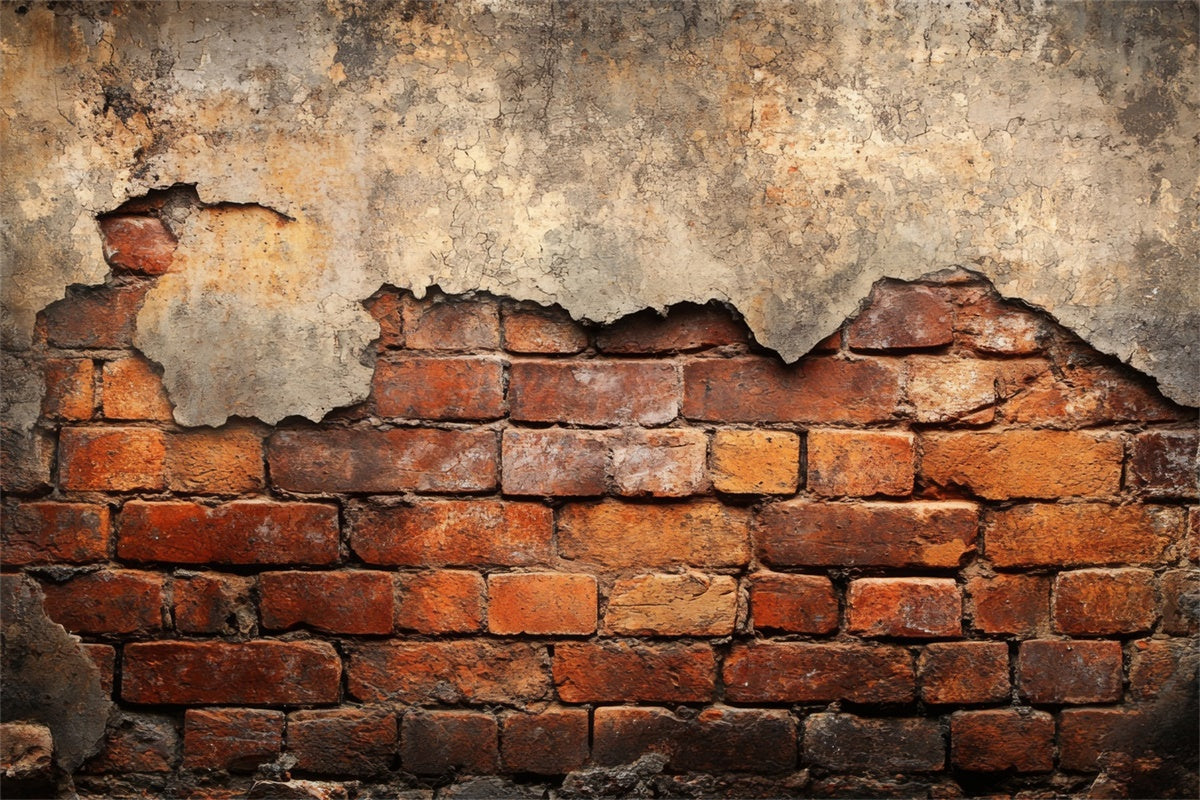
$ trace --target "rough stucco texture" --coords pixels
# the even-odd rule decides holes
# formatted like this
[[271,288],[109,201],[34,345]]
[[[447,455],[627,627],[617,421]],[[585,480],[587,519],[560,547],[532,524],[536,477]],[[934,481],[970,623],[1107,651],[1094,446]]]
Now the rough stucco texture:
[[138,321],[137,344],[163,367],[179,423],[216,425],[233,413],[275,421],[292,412],[312,417],[366,396],[370,373],[358,360],[378,328],[358,304],[384,282],[419,292],[433,284],[453,293],[477,290],[563,306],[576,316],[605,322],[644,307],[717,299],[736,305],[762,342],[794,361],[851,314],[879,277],[911,278],[957,264],[985,273],[1003,294],[1045,308],[1085,339],[1156,377],[1169,397],[1196,404],[1200,284],[1197,280],[1197,8],[1193,2],[1095,3],[764,2],[618,3],[475,2],[448,4],[331,1],[278,3],[7,3],[2,6],[3,134],[4,335],[9,349],[29,344],[36,314],[72,284],[101,282],[106,274],[95,216],[151,189],[191,183],[207,207],[173,220],[180,244],[174,269],[150,292]]

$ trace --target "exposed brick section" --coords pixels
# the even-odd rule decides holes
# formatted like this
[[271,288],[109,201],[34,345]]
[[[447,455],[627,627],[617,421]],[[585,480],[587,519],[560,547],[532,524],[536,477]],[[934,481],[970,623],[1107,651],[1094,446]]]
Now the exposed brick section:
[[115,684],[116,651],[113,646],[104,644],[84,643],[79,645],[99,670],[101,688],[106,697],[112,697]]
[[43,365],[43,373],[46,391],[42,399],[42,416],[67,421],[82,421],[91,419],[95,408],[95,371],[93,362],[89,359],[67,359],[55,358],[46,360]]
[[1112,708],[1064,709],[1059,716],[1059,758],[1062,769],[1084,772],[1097,772],[1102,766],[1101,757],[1105,752],[1121,751],[1130,744],[1141,744],[1119,735],[1123,728],[1143,728],[1139,708]]
[[1151,630],[1157,618],[1155,575],[1151,570],[1130,568],[1126,569],[1089,569],[1062,573],[1055,579],[1052,610],[1054,627],[1057,632],[1075,635],[1101,635],[1131,633]]
[[1122,369],[1057,361],[1022,381],[1023,385],[1003,404],[1002,412],[1006,420],[1023,425],[1057,427],[1080,427],[1114,423],[1170,421],[1182,418],[1181,410],[1151,390],[1130,379],[1129,373]]
[[331,505],[308,503],[279,503],[268,501],[236,501],[213,507],[184,502],[154,502],[130,501],[124,506],[120,519],[118,553],[121,558],[133,561],[158,561],[185,564],[330,564],[337,560],[339,531],[337,508]]
[[751,619],[755,630],[776,630],[784,632],[822,634],[836,630],[839,620],[839,606],[832,582],[824,576],[761,572],[750,575],[749,588]]
[[1061,505],[1025,504],[991,514],[984,534],[986,555],[996,566],[1005,567],[1153,564],[1162,562],[1171,544],[1182,535],[1183,519],[1179,509],[1136,505],[1079,504]]
[[208,572],[199,574],[181,575],[177,574],[173,582],[174,616],[176,630],[182,633],[201,634],[246,634],[254,631],[257,617],[252,594],[254,580],[250,577]]
[[962,602],[958,588],[953,579],[915,578],[869,578],[851,581],[849,588],[847,628],[849,632],[870,637],[899,637],[912,638],[955,637],[961,635]]
[[164,584],[161,574],[131,570],[103,570],[76,576],[63,584],[47,584],[43,586],[46,613],[72,633],[99,634],[109,633],[116,634],[145,633],[161,630],[163,626]]
[[102,388],[102,409],[104,417],[111,420],[131,420],[172,421],[172,406],[167,396],[161,377],[148,360],[139,356],[134,356],[105,363],[103,367]]
[[401,301],[406,347],[416,350],[466,351],[486,349],[498,349],[500,345],[499,308],[493,301],[478,298],[470,302],[443,302],[438,299],[419,301],[406,297]]
[[488,629],[494,634],[589,634],[595,631],[597,618],[597,584],[593,576],[555,573],[494,574],[488,580]]
[[264,485],[263,446],[261,437],[250,430],[226,427],[218,430],[203,429],[168,434],[166,441],[166,478],[168,488],[177,492],[197,494],[233,494],[258,492]]
[[652,310],[638,312],[600,330],[596,336],[596,347],[603,352],[626,355],[633,354],[652,354],[689,351],[730,344],[745,343],[748,338],[748,331],[724,309],[682,304],[671,308],[665,317]]
[[761,557],[772,566],[842,566],[955,567],[975,544],[979,509],[972,504],[956,502],[829,504],[799,500],[770,505],[762,511],[756,531],[757,543]]
[[439,570],[412,574],[396,575],[396,607],[395,624],[398,630],[432,634],[476,632],[482,630],[486,597],[486,588],[483,576],[476,572],[451,570]]
[[398,719],[393,711],[375,708],[339,708],[335,709],[305,710],[289,713],[287,721],[288,752],[297,758],[295,769],[306,772],[360,777],[378,775],[387,771],[398,745]]
[[281,705],[338,702],[342,663],[333,647],[325,642],[254,640],[240,643],[212,641],[206,642],[165,641],[127,644],[124,649],[121,697],[128,702],[147,704],[226,704]]
[[876,494],[902,496],[911,494],[914,478],[914,444],[912,434],[869,431],[831,430],[812,430],[807,435],[807,488],[816,494],[826,496],[867,496]]
[[351,547],[360,558],[371,564],[414,566],[483,565],[525,566],[543,563],[549,559],[553,522],[551,510],[537,504],[479,500],[475,501],[432,501],[413,506],[382,507],[352,506],[348,514]]
[[58,347],[88,349],[114,349],[131,347],[136,318],[150,284],[138,283],[69,290],[66,298],[51,305],[44,312],[48,342]]
[[1021,644],[1018,659],[1018,678],[1022,696],[1034,704],[1074,704],[1112,702],[1119,700],[1122,692],[1122,650],[1119,641],[1102,641],[1029,640]]
[[4,561],[9,566],[61,563],[81,564],[107,559],[111,528],[109,511],[106,506],[80,503],[34,502],[5,508],[1,530]]
[[493,358],[467,357],[456,358],[418,357],[393,358],[379,359],[375,370],[372,390],[377,413],[382,416],[436,420],[490,420],[504,416],[504,362]]
[[177,765],[179,736],[172,718],[161,715],[122,712],[109,722],[99,753],[82,766],[81,772],[94,774],[161,773],[169,772]]
[[945,288],[893,283],[877,286],[872,292],[870,305],[846,326],[846,337],[850,348],[858,350],[889,350],[937,347],[948,344],[953,340],[953,309]]
[[690,572],[683,575],[647,575],[617,581],[610,595],[604,619],[603,633],[607,634],[637,636],[723,636],[732,634],[737,616],[738,592],[737,582],[730,576],[713,576]]
[[104,256],[110,265],[147,275],[160,275],[168,272],[172,264],[177,243],[176,239],[159,218],[150,216],[111,215],[99,219],[100,226],[104,239]]
[[1006,701],[1010,697],[1009,663],[1008,646],[1002,642],[973,641],[969,642],[933,643],[923,648],[918,660],[918,676],[922,701],[933,704],[961,704],[994,703]]
[[734,494],[790,494],[798,488],[800,440],[796,434],[782,431],[743,430],[719,430],[712,439],[710,477],[716,491]]
[[1043,576],[1011,575],[1001,574],[988,577],[971,577],[967,583],[968,606],[975,628],[988,634],[1012,634],[1030,636],[1049,630],[1050,578]]
[[1161,631],[1171,635],[1190,636],[1200,633],[1200,571],[1193,569],[1170,570],[1163,574],[1161,581],[1162,611]]
[[402,308],[405,301],[396,291],[383,289],[364,302],[365,308],[380,325],[380,333],[378,342],[379,348],[390,349],[404,347],[403,320]]
[[141,428],[70,428],[60,431],[59,470],[59,481],[62,487],[69,490],[94,491],[121,491],[158,490],[164,487],[165,440],[162,431]]
[[986,424],[994,419],[997,399],[996,384],[996,367],[989,362],[970,359],[931,357],[912,357],[907,360],[908,370],[906,385],[907,398],[915,421],[923,423],[951,423]]
[[1146,639],[1133,642],[1131,663],[1129,669],[1129,693],[1134,700],[1151,700],[1159,697],[1164,688],[1183,682],[1196,679],[1197,662],[1194,656],[1194,643],[1185,639]]
[[507,309],[502,316],[504,347],[510,352],[524,354],[552,354],[569,355],[578,353],[588,346],[588,333],[559,309],[532,310],[518,309]]
[[1055,726],[1053,717],[1049,713],[1024,709],[995,709],[955,713],[951,718],[951,761],[956,768],[976,772],[999,772],[1010,770],[1022,773],[1051,771],[1054,767],[1054,746]]
[[633,641],[591,641],[555,645],[553,671],[559,699],[567,703],[609,702],[705,702],[714,699],[716,675],[716,657],[709,645],[674,643],[648,643]]
[[838,643],[823,644],[792,642],[774,642],[749,645],[735,645],[725,660],[723,676],[728,701],[744,703],[767,702],[827,702],[842,700],[860,703],[909,702],[915,695],[915,682],[912,658],[906,649],[897,646]]
[[498,468],[498,441],[494,432],[487,430],[394,429],[386,431],[362,430],[286,431],[276,433],[268,442],[268,456],[273,482],[282,489],[299,492],[391,492],[412,491],[433,493],[487,491],[496,488]]
[[403,770],[421,775],[438,775],[447,773],[490,774],[499,770],[498,724],[491,714],[466,711],[415,711],[405,714],[402,724],[400,755]]
[[506,429],[502,436],[503,492],[510,495],[563,496],[592,496],[605,494],[607,487],[607,476],[611,436],[607,433],[566,429],[526,430],[522,429]]
[[589,759],[589,719],[587,709],[561,708],[534,714],[516,713],[505,716],[501,733],[501,754],[505,768],[510,772],[560,775],[581,767]]
[[556,422],[597,426],[628,425],[663,425],[675,418],[679,409],[680,383],[676,367],[669,362],[647,361],[522,361],[511,364],[509,393],[510,415],[515,421]]
[[544,647],[521,642],[498,642],[483,640],[462,640],[427,642],[393,640],[387,642],[347,645],[347,686],[351,697],[366,702],[433,703],[516,704],[545,699],[550,692],[549,661]]
[[612,463],[614,493],[627,496],[682,497],[700,493],[706,486],[707,437],[702,431],[669,429],[656,431],[631,431],[614,445]]
[[945,765],[945,746],[937,720],[918,718],[895,718],[869,719],[846,714],[819,713],[808,716],[804,724],[803,760],[808,765],[841,771],[887,771],[932,772],[941,771]]
[[1142,494],[1158,497],[1195,498],[1198,493],[1197,451],[1200,446],[1200,435],[1195,432],[1172,431],[1168,432],[1151,432],[1138,435],[1133,441],[1129,464],[1129,483]]
[[393,629],[394,595],[391,573],[377,571],[351,570],[332,572],[266,572],[259,577],[259,587],[262,622],[264,628],[278,630],[301,625],[325,632],[345,634],[387,634]]
[[1006,303],[992,291],[972,287],[959,292],[960,302],[954,323],[957,341],[979,353],[1005,355],[1031,355],[1039,352],[1050,334],[1049,327],[1042,318],[1033,313]]
[[833,358],[813,358],[787,367],[774,358],[738,358],[734,359],[705,359],[688,362],[684,368],[684,416],[692,420],[765,423],[792,422],[822,424],[884,422],[895,416],[900,399],[900,379],[896,366],[880,360],[847,361]]
[[722,772],[743,771],[770,773],[793,768],[796,762],[796,736],[795,723],[786,711],[708,708],[692,719],[678,717],[666,709],[649,707],[602,707],[595,711],[593,759],[596,764],[606,766],[629,764],[648,752],[659,753],[667,758],[666,768],[672,771]]
[[1113,495],[1119,493],[1124,447],[1119,439],[1101,434],[1074,432],[1013,430],[1000,433],[973,432],[923,436],[923,454],[920,473],[927,482],[946,487],[960,487],[976,495],[989,499],[1048,498]]
[[746,512],[711,502],[702,502],[652,506],[606,502],[607,503],[566,505],[558,514],[558,547],[563,557],[609,567],[633,567],[646,568],[688,565],[700,568],[745,565],[750,558],[748,519]]
[[184,767],[191,769],[219,769],[234,772],[252,772],[261,764],[273,761],[281,753],[285,715],[280,711],[260,709],[218,708],[214,709],[187,709],[184,718]]

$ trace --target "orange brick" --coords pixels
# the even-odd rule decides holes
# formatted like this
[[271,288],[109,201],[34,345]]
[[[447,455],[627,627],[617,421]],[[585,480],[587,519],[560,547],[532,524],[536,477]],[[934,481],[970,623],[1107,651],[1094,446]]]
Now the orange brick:
[[909,638],[956,637],[961,635],[962,602],[958,588],[953,579],[917,578],[868,578],[851,581],[849,588],[847,629],[852,633],[875,637],[902,637]]
[[173,583],[174,614],[176,630],[185,633],[247,634],[255,632],[257,625],[257,610],[253,598],[254,578],[210,572],[181,575],[177,573]]
[[1182,512],[1177,508],[1127,505],[1121,506],[1088,503],[1067,505],[1024,504],[991,514],[985,528],[985,552],[994,565],[1006,567],[1156,564],[1162,561],[1173,543],[1181,537],[1183,526]]
[[95,399],[94,389],[95,373],[93,362],[89,359],[55,359],[46,359],[43,365],[43,371],[46,390],[42,400],[42,414],[51,419],[71,421],[81,421],[90,419],[94,413]]
[[601,329],[596,336],[596,347],[603,352],[627,355],[693,351],[712,347],[747,342],[748,333],[744,325],[737,321],[727,309],[683,303],[671,307],[665,317],[650,308],[625,317]]
[[278,630],[303,625],[321,631],[338,634],[384,634],[392,632],[394,615],[394,593],[391,573],[363,570],[347,570],[332,572],[266,572],[259,577],[260,610],[264,628]]
[[112,633],[119,634],[155,632],[163,629],[164,579],[160,573],[118,569],[101,571],[79,575],[62,584],[47,584],[43,586],[47,615],[73,633],[94,634]]
[[1027,709],[992,709],[954,713],[950,718],[951,760],[956,768],[976,772],[1001,772],[1012,770],[1020,773],[1049,772],[1054,769],[1054,748],[1055,726],[1053,717],[1049,713]]
[[75,503],[33,502],[4,508],[2,536],[4,563],[9,566],[60,563],[85,563],[106,560],[111,534],[110,515],[107,506]]
[[490,632],[498,634],[588,634],[595,631],[597,614],[597,587],[595,578],[589,575],[550,573],[492,574],[488,580],[488,625]]
[[680,385],[676,367],[671,362],[655,361],[518,361],[511,364],[509,392],[510,414],[513,420],[537,422],[558,422],[592,426],[637,425],[664,425],[676,417],[679,410]]
[[249,429],[228,427],[220,429],[204,429],[168,434],[166,438],[166,476],[168,488],[174,491],[201,494],[238,494],[260,491],[264,485],[263,445],[261,437]]
[[60,433],[60,451],[59,480],[63,488],[70,490],[95,491],[117,491],[158,490],[164,487],[165,438],[161,431],[143,428],[65,428]]
[[913,489],[914,451],[912,434],[868,431],[814,429],[807,433],[807,488],[817,494],[827,496],[866,496],[878,494],[897,496],[909,495]]
[[847,341],[851,349],[872,350],[884,350],[938,347],[952,342],[953,310],[946,290],[942,288],[891,282],[876,284],[872,291],[869,306],[847,325],[846,331]]
[[[490,704],[521,705],[550,696],[549,661],[545,647],[519,641],[492,641],[477,639],[430,641],[400,640],[347,645],[346,686],[351,697],[364,702],[390,702],[416,704]],[[556,646],[556,651],[569,645]]]
[[728,508],[712,501],[651,506],[613,502],[594,504],[568,504],[558,511],[558,545],[562,557],[607,567],[631,567],[646,568],[684,565],[700,568],[746,565],[750,559],[748,516],[743,509]]
[[560,644],[555,647],[553,672],[559,698],[567,703],[601,702],[710,702],[715,695],[716,658],[709,644],[651,643],[634,641],[592,641]]
[[683,497],[699,493],[706,488],[705,464],[707,455],[707,436],[701,431],[686,429],[669,429],[654,431],[630,431],[614,444],[612,456],[613,482],[615,493],[626,496]]
[[589,758],[589,715],[587,709],[564,708],[535,713],[513,713],[504,718],[501,736],[501,753],[506,771],[551,775],[561,775],[581,767]]
[[105,363],[103,369],[102,392],[102,406],[104,417],[113,420],[137,420],[170,421],[172,417],[172,408],[160,376],[148,360],[138,356]]
[[750,575],[750,596],[751,618],[755,629],[818,634],[829,633],[837,629],[839,620],[838,600],[831,581],[823,576],[760,572]]
[[483,576],[477,572],[450,570],[438,570],[411,574],[396,575],[396,628],[432,634],[481,631],[483,625],[486,591]]
[[1003,642],[964,642],[932,643],[923,647],[918,662],[918,675],[921,685],[921,697],[927,704],[957,704],[994,703],[1006,701],[1010,694],[1008,645]]
[[1029,636],[1047,631],[1049,623],[1050,578],[1042,576],[1014,575],[1001,574],[989,577],[972,577],[967,583],[967,589],[974,627],[985,633]]
[[972,287],[959,291],[960,302],[955,318],[956,337],[959,342],[981,353],[1007,355],[1027,355],[1039,352],[1050,335],[1048,324],[1036,314],[1004,301],[991,290],[980,287]]
[[1117,439],[1089,433],[1040,430],[1014,430],[1000,433],[973,432],[935,435],[924,437],[921,474],[928,482],[945,487],[962,487],[975,494],[988,499],[1053,498],[1073,496],[1115,495],[1119,492],[1124,445]]
[[911,701],[915,695],[915,680],[912,659],[907,649],[897,646],[841,643],[769,642],[746,645],[736,644],[725,660],[723,673],[727,700],[736,703],[823,702],[842,700],[859,703],[903,703]]
[[1148,631],[1152,628],[1157,618],[1155,576],[1153,570],[1129,568],[1125,569],[1087,569],[1060,573],[1055,580],[1052,607],[1054,627],[1057,632],[1075,635],[1099,635]]
[[148,275],[160,275],[168,272],[172,264],[177,243],[176,239],[160,219],[150,216],[111,215],[100,218],[99,223],[104,239],[104,256],[111,265]]
[[586,330],[558,307],[547,309],[530,310],[526,309],[506,309],[502,316],[504,346],[509,352],[525,354],[557,354],[566,355],[578,353],[588,346],[588,336]]
[[385,287],[363,302],[365,308],[380,325],[379,348],[389,349],[400,348],[404,346],[402,307],[403,303],[402,297],[396,290]]
[[476,298],[453,299],[431,298],[420,300],[405,296],[402,301],[402,312],[406,346],[413,350],[469,351],[498,349],[500,345],[499,310],[494,301]]
[[48,340],[53,345],[66,348],[93,348],[122,349],[131,347],[137,314],[150,287],[149,283],[133,283],[69,289],[66,298],[51,305],[44,312]]
[[1076,704],[1114,702],[1120,700],[1122,692],[1122,649],[1119,641],[1030,640],[1021,643],[1017,669],[1022,696],[1033,704]]
[[964,358],[918,357],[914,356],[906,360],[908,370],[906,386],[907,396],[915,420],[922,423],[945,423],[959,421],[975,424],[987,423],[994,419],[997,399],[996,386],[996,368],[993,362]]
[[408,357],[382,358],[378,360],[373,379],[373,394],[376,410],[383,417],[416,418],[434,420],[488,420],[500,418],[505,414],[504,389],[504,362],[492,358],[470,357]]
[[738,594],[736,581],[730,576],[712,576],[690,572],[682,575],[645,575],[617,581],[611,593],[604,619],[603,633],[611,635],[650,636],[725,636],[733,633],[737,617]]
[[712,443],[711,478],[716,491],[734,494],[790,494],[796,491],[798,484],[800,441],[796,434],[784,431],[742,430],[720,430],[715,433]]
[[502,488],[505,495],[584,496],[605,494],[611,437],[609,433],[568,429],[531,430],[511,428],[504,430],[502,438]]
[[1169,421],[1186,418],[1186,412],[1162,398],[1156,391],[1139,384],[1127,370],[1095,365],[1056,362],[1053,366],[1046,364],[1045,369],[1022,380],[1023,386],[1003,403],[1003,414],[1006,420],[1017,424],[1054,427],[1080,427],[1123,422],[1148,422]]

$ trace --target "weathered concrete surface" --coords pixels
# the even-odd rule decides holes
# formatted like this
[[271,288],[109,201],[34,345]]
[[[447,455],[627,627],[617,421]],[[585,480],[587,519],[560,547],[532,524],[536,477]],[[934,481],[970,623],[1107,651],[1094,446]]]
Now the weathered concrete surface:
[[[452,3],[270,2],[4,4],[3,134],[7,178],[0,192],[5,241],[5,338],[11,348],[27,343],[35,313],[72,283],[95,283],[105,274],[94,216],[152,188],[194,183],[203,202],[259,204],[291,219],[245,209],[182,220],[176,271],[153,291],[139,321],[139,345],[163,364],[180,423],[217,424],[228,414],[308,414],[363,395],[368,383],[357,353],[374,323],[351,307],[384,282],[419,291],[434,283],[453,293],[479,289],[564,306],[577,316],[607,321],[644,307],[716,298],[736,305],[764,344],[795,360],[851,313],[880,276],[909,278],[957,264],[986,273],[1003,293],[1045,308],[1091,343],[1152,374],[1174,400],[1200,402],[1197,153],[1197,8],[1194,2],[938,3],[919,0],[844,2],[551,3],[505,0]],[[287,351],[306,374],[284,382],[262,362]],[[265,263],[252,253],[256,239],[268,248]]]

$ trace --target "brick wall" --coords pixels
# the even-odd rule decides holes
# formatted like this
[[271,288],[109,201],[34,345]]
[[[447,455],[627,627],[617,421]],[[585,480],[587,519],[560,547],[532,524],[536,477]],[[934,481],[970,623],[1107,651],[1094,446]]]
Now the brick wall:
[[371,398],[318,424],[233,422],[218,430],[175,427],[157,370],[130,347],[133,316],[150,282],[169,265],[170,239],[150,216],[105,221],[115,278],[106,287],[76,291],[42,315],[45,396],[36,449],[5,454],[4,568],[40,579],[50,616],[81,637],[119,706],[103,750],[74,777],[84,795],[229,797],[292,780],[292,791],[366,797],[495,795],[838,796],[1072,793],[1194,786],[1157,732],[1177,726],[1194,699],[1197,575],[1196,411],[1167,403],[1147,382],[963,272],[939,282],[879,284],[865,309],[796,365],[785,366],[722,307],[676,306],[665,320],[647,311],[608,326],[579,325],[557,311],[505,300],[379,293],[367,303],[382,325]]

